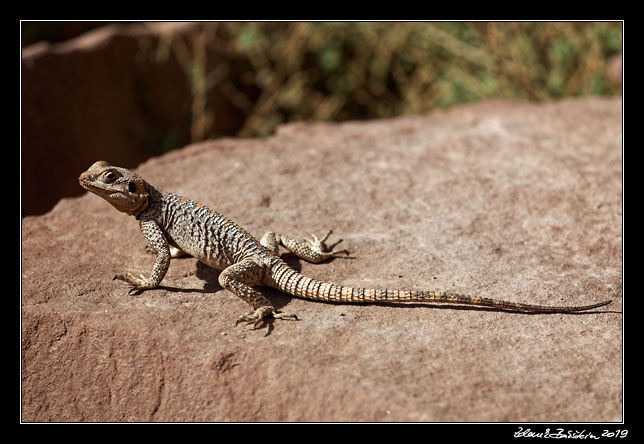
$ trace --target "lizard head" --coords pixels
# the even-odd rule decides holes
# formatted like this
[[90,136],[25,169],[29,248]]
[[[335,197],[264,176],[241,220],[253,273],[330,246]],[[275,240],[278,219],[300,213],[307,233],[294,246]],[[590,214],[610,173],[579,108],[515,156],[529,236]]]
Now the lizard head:
[[148,185],[140,176],[127,169],[113,166],[104,161],[98,161],[92,165],[89,169],[81,174],[79,178],[80,185],[85,189],[101,197],[107,201],[118,210],[127,214],[137,216],[146,208],[148,201],[149,194]]

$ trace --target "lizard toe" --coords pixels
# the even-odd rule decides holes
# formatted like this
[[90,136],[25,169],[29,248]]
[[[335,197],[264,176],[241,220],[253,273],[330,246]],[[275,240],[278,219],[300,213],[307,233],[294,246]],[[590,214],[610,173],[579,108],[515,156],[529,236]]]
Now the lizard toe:
[[264,306],[254,310],[252,310],[246,314],[242,315],[237,319],[236,324],[237,325],[241,322],[245,322],[248,324],[253,323],[255,329],[261,326],[265,322],[265,318],[269,317],[273,317],[275,319],[286,319],[299,320],[296,315],[292,314],[283,313],[279,312],[272,307],[268,306]]

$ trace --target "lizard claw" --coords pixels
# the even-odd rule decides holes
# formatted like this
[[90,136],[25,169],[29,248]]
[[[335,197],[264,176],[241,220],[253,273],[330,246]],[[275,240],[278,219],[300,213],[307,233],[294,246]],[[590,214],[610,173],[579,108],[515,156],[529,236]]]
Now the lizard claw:
[[147,288],[143,286],[132,285],[129,289],[128,291],[128,295],[137,295],[139,294]]
[[153,286],[149,284],[147,280],[143,274],[139,274],[140,278],[135,277],[130,272],[126,272],[123,274],[115,274],[112,280],[121,280],[130,284],[131,285],[128,291],[128,295],[132,295],[137,294],[146,289],[153,288]]
[[349,256],[349,251],[345,249],[341,250],[335,250],[329,252],[325,251],[324,243],[332,233],[332,229],[330,229],[324,237],[320,239],[313,233],[309,233],[312,237],[312,239],[303,239],[310,244],[312,250],[323,255],[324,259],[343,253]]
[[252,310],[246,314],[239,317],[237,320],[235,325],[238,325],[240,322],[253,323],[254,325],[253,329],[256,329],[264,323],[264,318],[271,316],[276,319],[286,319],[299,320],[295,314],[291,314],[283,313],[279,312],[272,307],[268,306],[264,306],[259,308],[255,310]]
[[322,251],[322,246],[323,244],[332,232],[332,230],[329,230],[325,236],[321,239],[320,239],[313,233],[309,232],[310,236],[311,234],[312,239],[305,238],[304,240],[309,243],[314,250],[318,251]]

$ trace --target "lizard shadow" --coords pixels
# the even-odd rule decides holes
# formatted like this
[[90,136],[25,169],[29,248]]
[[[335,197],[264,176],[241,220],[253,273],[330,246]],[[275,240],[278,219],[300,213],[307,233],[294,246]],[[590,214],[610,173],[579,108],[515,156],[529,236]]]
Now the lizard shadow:
[[[389,302],[361,303],[357,302],[348,305],[377,305],[402,309],[426,307],[426,308],[448,310],[463,310],[470,311],[475,310],[487,312],[504,312],[510,314],[530,315],[561,314],[556,312],[525,312],[505,310],[494,307],[468,306],[446,303],[424,302],[401,303]],[[224,289],[219,283],[220,270],[215,269],[197,261],[195,276],[204,282],[203,288],[185,288],[162,286],[158,287],[174,292],[196,292],[206,294],[216,293]],[[267,286],[257,286],[256,288],[269,298],[277,310],[282,310],[294,297]],[[302,260],[292,253],[286,251],[279,257],[300,274],[302,269]],[[605,313],[622,314],[620,310],[596,310],[565,313],[573,315],[587,315]],[[355,257],[348,256],[335,256],[325,261],[326,264],[337,259],[355,259]],[[269,330],[268,335],[272,329],[272,319],[267,321]],[[318,301],[334,305],[340,303],[329,301]],[[331,246],[331,250],[343,240],[339,240]]]
[[[493,312],[501,312],[513,315],[552,315],[556,314],[577,315],[588,315],[606,313],[621,314],[621,311],[613,310],[594,310],[574,312],[531,312],[507,310],[495,307],[477,306],[470,306],[446,303],[426,302],[403,303],[389,302],[376,302],[372,303],[348,303],[352,305],[361,305],[382,306],[396,308],[407,308],[407,309],[424,307],[433,309],[450,310],[470,311]],[[340,304],[335,302],[330,302],[333,304]]]
[[[401,303],[389,302],[362,303],[358,302],[344,302],[343,305],[375,305],[402,309],[419,308],[423,307],[432,309],[492,312],[503,312],[518,315],[537,315],[562,314],[555,312],[525,312],[506,310],[493,307],[475,306],[469,306],[446,303],[424,302]],[[221,271],[197,261],[195,276],[204,282],[203,288],[186,288],[163,286],[158,287],[174,292],[185,293],[196,292],[206,294],[211,294],[224,290],[219,283],[219,276]],[[290,302],[294,297],[267,286],[257,286],[256,288],[271,300],[276,309],[280,310]],[[279,257],[297,272],[301,272],[302,266],[302,260],[290,252],[285,252]],[[588,315],[604,313],[622,314],[620,310],[596,310],[565,313],[572,315]],[[336,256],[328,259],[325,263],[331,262],[337,259],[355,259],[355,257],[347,256]],[[315,301],[335,305],[341,303],[330,301]]]
[[[196,260],[196,267],[195,276],[203,282],[203,288],[187,288],[171,287],[162,285],[158,287],[174,292],[212,294],[225,290],[219,283],[219,277],[222,271],[211,267]],[[291,296],[287,295],[269,287],[263,286],[256,286],[255,288],[262,292],[264,295],[269,297],[275,308],[279,310],[286,305],[291,300]]]
[[[189,292],[196,291],[203,293],[210,293],[219,291],[223,289],[219,283],[219,276],[222,270],[215,269],[197,260],[196,267],[195,276],[205,282],[203,289],[184,289],[172,287],[164,287],[172,290]],[[298,272],[301,273],[302,268],[300,259],[294,254],[289,252],[285,252],[279,256],[283,260],[291,267]],[[290,296],[269,287],[263,286],[259,286],[256,288],[268,290],[267,292],[286,297],[290,300]],[[345,256],[334,256],[324,261],[326,263],[330,263],[337,259],[356,259],[356,257],[347,255]],[[344,240],[340,239],[326,249],[333,251],[337,245]],[[189,254],[173,260],[183,260],[191,257]]]

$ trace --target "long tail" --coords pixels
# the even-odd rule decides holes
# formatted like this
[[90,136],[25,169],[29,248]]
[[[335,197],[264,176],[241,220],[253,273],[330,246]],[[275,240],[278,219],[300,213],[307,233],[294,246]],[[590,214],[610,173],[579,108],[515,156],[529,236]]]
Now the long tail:
[[305,276],[293,269],[285,263],[281,262],[272,268],[270,273],[267,277],[266,284],[290,295],[307,299],[329,302],[348,303],[415,303],[419,302],[457,304],[461,305],[493,308],[498,310],[529,313],[570,313],[590,310],[610,304],[612,300],[584,306],[553,306],[533,305],[494,299],[463,295],[451,292],[406,290],[374,289],[355,287],[350,287],[323,282]]

